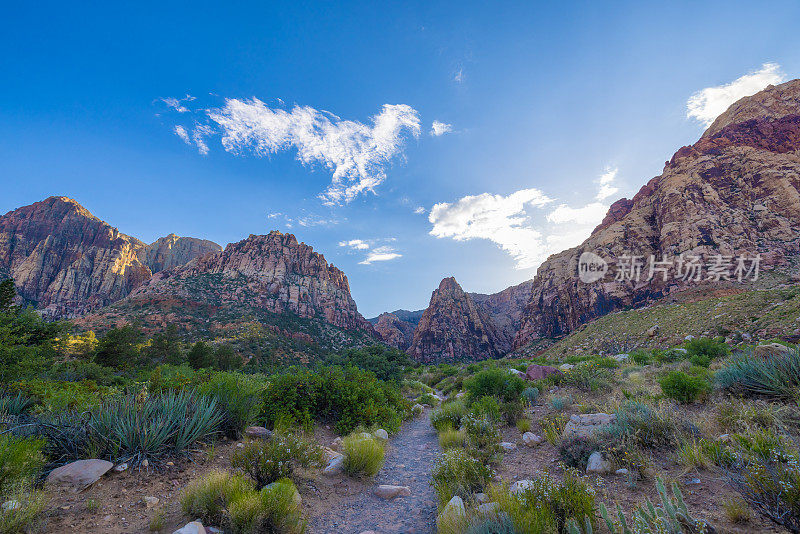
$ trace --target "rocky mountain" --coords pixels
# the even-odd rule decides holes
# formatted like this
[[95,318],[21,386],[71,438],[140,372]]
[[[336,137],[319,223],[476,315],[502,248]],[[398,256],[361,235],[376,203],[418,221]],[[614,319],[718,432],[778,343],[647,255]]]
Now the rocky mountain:
[[33,204],[13,210],[0,218],[0,275],[14,278],[19,297],[40,309],[44,315],[56,318],[77,316],[121,299],[161,269],[180,264],[219,246],[211,242],[171,235],[149,245],[123,233],[93,215],[76,201],[66,197],[54,196]]
[[[728,272],[735,278],[739,258],[751,258],[760,253],[760,269],[764,270],[797,258],[800,247],[800,79],[762,90],[735,103],[715,121],[695,144],[680,148],[665,165],[662,174],[652,179],[631,199],[623,199],[612,205],[605,219],[582,245],[552,256],[538,269],[514,344],[520,347],[538,339],[558,337],[571,332],[584,323],[612,311],[639,306],[702,284],[726,284],[724,277],[717,282],[715,273]],[[584,251],[596,254],[608,262],[608,269],[600,279],[585,284],[578,278],[578,261]],[[646,280],[650,254],[666,269],[656,272],[652,280]],[[686,261],[694,258],[701,264],[700,280],[695,280],[695,271],[689,271]],[[631,267],[639,261],[643,263],[640,280],[633,280],[636,269]],[[717,254],[723,256],[724,269],[713,269]],[[682,254],[684,263],[673,261]]]
[[197,257],[186,265],[157,273],[119,302],[84,319],[86,325],[114,324],[117,320],[137,319],[144,327],[156,327],[182,323],[196,327],[201,324],[214,323],[221,327],[230,322],[239,322],[249,317],[260,318],[265,314],[280,315],[287,312],[302,319],[314,319],[342,329],[359,331],[374,335],[372,325],[361,316],[351,296],[347,276],[309,246],[297,240],[294,235],[274,231],[267,235],[250,235],[247,239],[229,245],[222,251]]
[[414,331],[420,320],[425,310],[411,312],[406,310],[398,310],[394,312],[386,312],[370,320],[381,340],[388,345],[402,350],[406,350],[410,347],[413,340]]
[[139,250],[138,255],[140,261],[149,267],[152,273],[158,272],[176,267],[183,266],[193,259],[214,252],[219,252],[223,250],[221,246],[211,241],[188,237],[181,237],[172,233]]
[[506,347],[510,347],[516,335],[526,305],[530,297],[533,282],[529,280],[515,286],[509,287],[497,293],[489,294],[469,293],[477,307],[485,312],[494,324]]
[[433,293],[428,307],[423,314],[414,332],[412,342],[408,352],[414,358],[423,363],[463,361],[473,361],[499,357],[509,349],[508,345],[487,313],[478,307],[472,297],[463,290],[453,277],[442,279],[438,288]]

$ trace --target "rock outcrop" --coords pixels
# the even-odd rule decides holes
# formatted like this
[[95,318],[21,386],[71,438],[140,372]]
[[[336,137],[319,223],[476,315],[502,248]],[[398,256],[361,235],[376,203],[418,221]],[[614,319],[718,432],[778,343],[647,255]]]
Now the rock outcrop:
[[138,255],[140,261],[154,273],[184,265],[193,259],[211,253],[223,251],[221,246],[211,241],[188,237],[181,237],[172,233],[139,250]]
[[[610,312],[647,303],[699,283],[716,284],[725,281],[705,280],[708,271],[702,271],[702,281],[677,276],[677,268],[665,278],[660,271],[648,282],[648,258],[652,255],[658,261],[698,255],[705,266],[718,255],[733,257],[732,274],[737,258],[761,255],[761,270],[782,263],[800,252],[800,79],[760,91],[735,103],[713,123],[696,144],[679,149],[665,166],[662,174],[652,179],[631,199],[623,199],[613,204],[605,219],[582,245],[552,256],[539,267],[514,343],[517,348],[538,339],[564,336],[590,320]],[[578,260],[584,251],[596,254],[608,261],[609,269],[603,278],[590,283],[579,281]],[[643,263],[641,281],[614,279],[621,272],[625,256],[641,256]]]
[[[277,314],[288,312],[302,318],[320,320],[334,326],[349,330],[359,330],[374,334],[371,324],[360,315],[350,293],[348,280],[344,273],[326,261],[323,255],[314,252],[312,247],[297,241],[294,235],[274,231],[267,235],[251,235],[246,239],[229,245],[222,251],[197,257],[186,265],[157,273],[112,308],[146,311],[171,306],[171,320],[180,321],[182,315],[210,313],[221,310],[234,311],[237,317],[259,311]],[[92,323],[102,323],[116,312],[112,309],[98,316],[86,318]]]
[[151,277],[153,272],[179,265],[220,246],[211,242],[171,235],[149,245],[123,233],[93,215],[76,201],[66,197],[53,196],[31,205],[19,208],[0,217],[0,275],[14,278],[18,294],[23,300],[39,308],[44,315],[55,318],[74,317],[107,305],[122,298]]
[[406,350],[410,347],[413,340],[414,331],[422,315],[423,311],[417,312],[407,312],[401,316],[403,309],[397,312],[387,312],[370,321],[374,326],[375,330],[382,341],[388,345],[402,350]]
[[408,351],[412,357],[423,363],[440,362],[471,361],[500,357],[508,348],[488,314],[479,308],[469,294],[465,293],[455,279],[451,277],[443,279],[438,288],[433,292],[430,302],[414,332],[412,344]]
[[504,347],[510,347],[518,330],[522,315],[530,297],[533,282],[529,280],[520,284],[509,287],[497,293],[489,294],[469,293],[477,307],[485,312],[495,325],[498,333],[503,340]]

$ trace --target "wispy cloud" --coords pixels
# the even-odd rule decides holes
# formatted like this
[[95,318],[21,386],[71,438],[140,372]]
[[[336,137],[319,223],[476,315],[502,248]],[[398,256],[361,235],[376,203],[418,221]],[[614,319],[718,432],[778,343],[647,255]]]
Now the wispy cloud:
[[177,136],[183,140],[186,144],[191,146],[193,143],[189,136],[189,135],[184,127],[180,125],[176,125],[173,130]]
[[463,70],[463,68],[459,68],[454,75],[453,80],[457,83],[462,83],[464,80],[465,76]]
[[[348,248],[356,252],[362,253],[367,250],[366,255],[363,260],[358,263],[362,265],[369,265],[375,262],[379,262],[390,261],[402,257],[402,254],[398,253],[394,248],[388,245],[383,245],[375,246],[376,240],[370,241],[359,239],[353,239],[339,242],[339,246]],[[376,241],[393,242],[396,238],[385,238]]]
[[186,113],[191,110],[182,104],[185,102],[190,102],[196,99],[195,98],[187,94],[184,98],[180,99],[172,97],[164,98],[161,99],[162,102],[179,113]]
[[451,124],[444,123],[437,120],[434,120],[431,127],[430,135],[437,137],[453,131],[453,128]]
[[425,207],[419,206],[414,209],[414,213],[417,214],[422,214],[426,213]]
[[[222,147],[231,154],[263,157],[283,151],[296,150],[296,157],[304,165],[320,164],[332,172],[332,183],[320,197],[326,204],[348,203],[362,193],[371,192],[385,180],[387,170],[393,160],[403,155],[407,134],[417,138],[422,130],[418,111],[407,105],[385,104],[377,115],[371,117],[371,124],[342,119],[335,115],[309,106],[295,106],[290,110],[272,108],[257,98],[247,99],[227,99],[221,108],[196,110],[196,120],[190,135],[186,126],[175,127],[175,133],[186,142],[195,145],[202,155],[209,151],[207,139],[220,134]],[[181,112],[185,109],[180,99],[162,99],[168,106]]]
[[761,68],[742,76],[727,84],[705,88],[693,94],[687,101],[687,117],[696,119],[707,127],[732,104],[743,97],[752,95],[769,85],[781,83],[787,79],[786,75],[782,71],[780,65],[773,63],[764,63]]
[[563,203],[553,207],[555,201],[539,189],[524,189],[505,196],[486,193],[464,197],[453,203],[437,203],[431,210],[428,218],[432,226],[430,234],[438,238],[449,238],[459,241],[475,239],[485,239],[493,242],[513,258],[518,269],[535,268],[551,254],[580,244],[602,220],[609,206],[603,201],[618,190],[613,185],[618,169],[607,168],[597,181],[598,192],[593,202],[575,207]]

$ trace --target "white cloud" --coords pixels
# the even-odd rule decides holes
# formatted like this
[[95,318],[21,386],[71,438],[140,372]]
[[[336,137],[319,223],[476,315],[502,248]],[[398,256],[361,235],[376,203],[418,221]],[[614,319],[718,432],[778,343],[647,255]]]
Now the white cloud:
[[368,265],[374,262],[390,261],[402,257],[402,255],[394,251],[393,247],[385,246],[375,248],[368,253],[365,259],[358,263],[362,265]]
[[328,204],[348,203],[362,193],[372,191],[385,180],[387,168],[393,159],[402,155],[407,132],[417,138],[421,130],[419,113],[409,106],[385,104],[379,113],[371,118],[372,126],[357,121],[343,120],[332,114],[306,106],[296,106],[289,111],[271,108],[255,97],[249,100],[227,99],[223,108],[200,111],[214,125],[196,125],[191,138],[202,154],[208,151],[206,140],[211,135],[220,134],[222,145],[226,151],[238,155],[248,153],[261,157],[295,148],[297,159],[305,165],[321,164],[333,172],[331,184],[320,197]]
[[738,78],[729,84],[705,88],[693,94],[687,101],[687,117],[696,119],[704,125],[708,126],[733,103],[742,98],[754,94],[769,85],[781,83],[787,79],[786,75],[781,70],[780,64],[772,63],[764,63],[761,68]]
[[192,142],[185,128],[180,125],[176,125],[173,130],[177,136],[181,138],[186,144],[191,146]]
[[440,136],[446,133],[452,132],[453,129],[451,124],[444,123],[437,120],[434,120],[431,127],[430,135],[435,136]]
[[420,206],[416,208],[415,207],[414,212],[416,214],[424,214],[426,211],[424,207]]
[[485,239],[495,243],[515,260],[517,269],[535,268],[552,254],[580,244],[603,219],[609,206],[603,201],[618,190],[613,185],[618,169],[607,168],[597,181],[599,190],[594,200],[586,205],[576,207],[565,204],[551,207],[554,200],[538,189],[524,189],[505,196],[486,193],[464,197],[453,203],[438,203],[430,210],[429,221],[433,224],[430,234],[438,238],[451,238],[457,241],[464,241],[472,239]]
[[457,72],[455,74],[453,80],[457,83],[461,83],[464,81],[464,77],[463,68],[459,68]]
[[369,245],[364,241],[360,239],[354,239],[352,240],[339,242],[339,247],[347,247],[351,248],[355,250],[364,250],[369,249]]
[[183,105],[183,102],[189,102],[196,99],[190,95],[186,95],[183,99],[178,99],[173,97],[163,98],[160,100],[169,107],[180,113],[186,113],[190,111],[187,107]]

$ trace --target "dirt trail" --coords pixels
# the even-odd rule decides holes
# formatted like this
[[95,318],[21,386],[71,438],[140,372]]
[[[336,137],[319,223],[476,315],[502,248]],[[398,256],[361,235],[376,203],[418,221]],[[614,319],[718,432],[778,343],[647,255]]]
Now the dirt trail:
[[[430,424],[428,409],[422,415],[405,423],[398,434],[391,439],[384,466],[376,477],[373,485],[367,486],[364,490],[337,503],[335,507],[309,520],[309,531],[313,534],[359,534],[364,531],[372,530],[379,534],[429,534],[435,531],[436,507],[436,497],[430,485],[432,465],[439,448],[437,436]],[[386,501],[372,495],[372,487],[379,484],[410,486],[411,497],[401,497]]]

